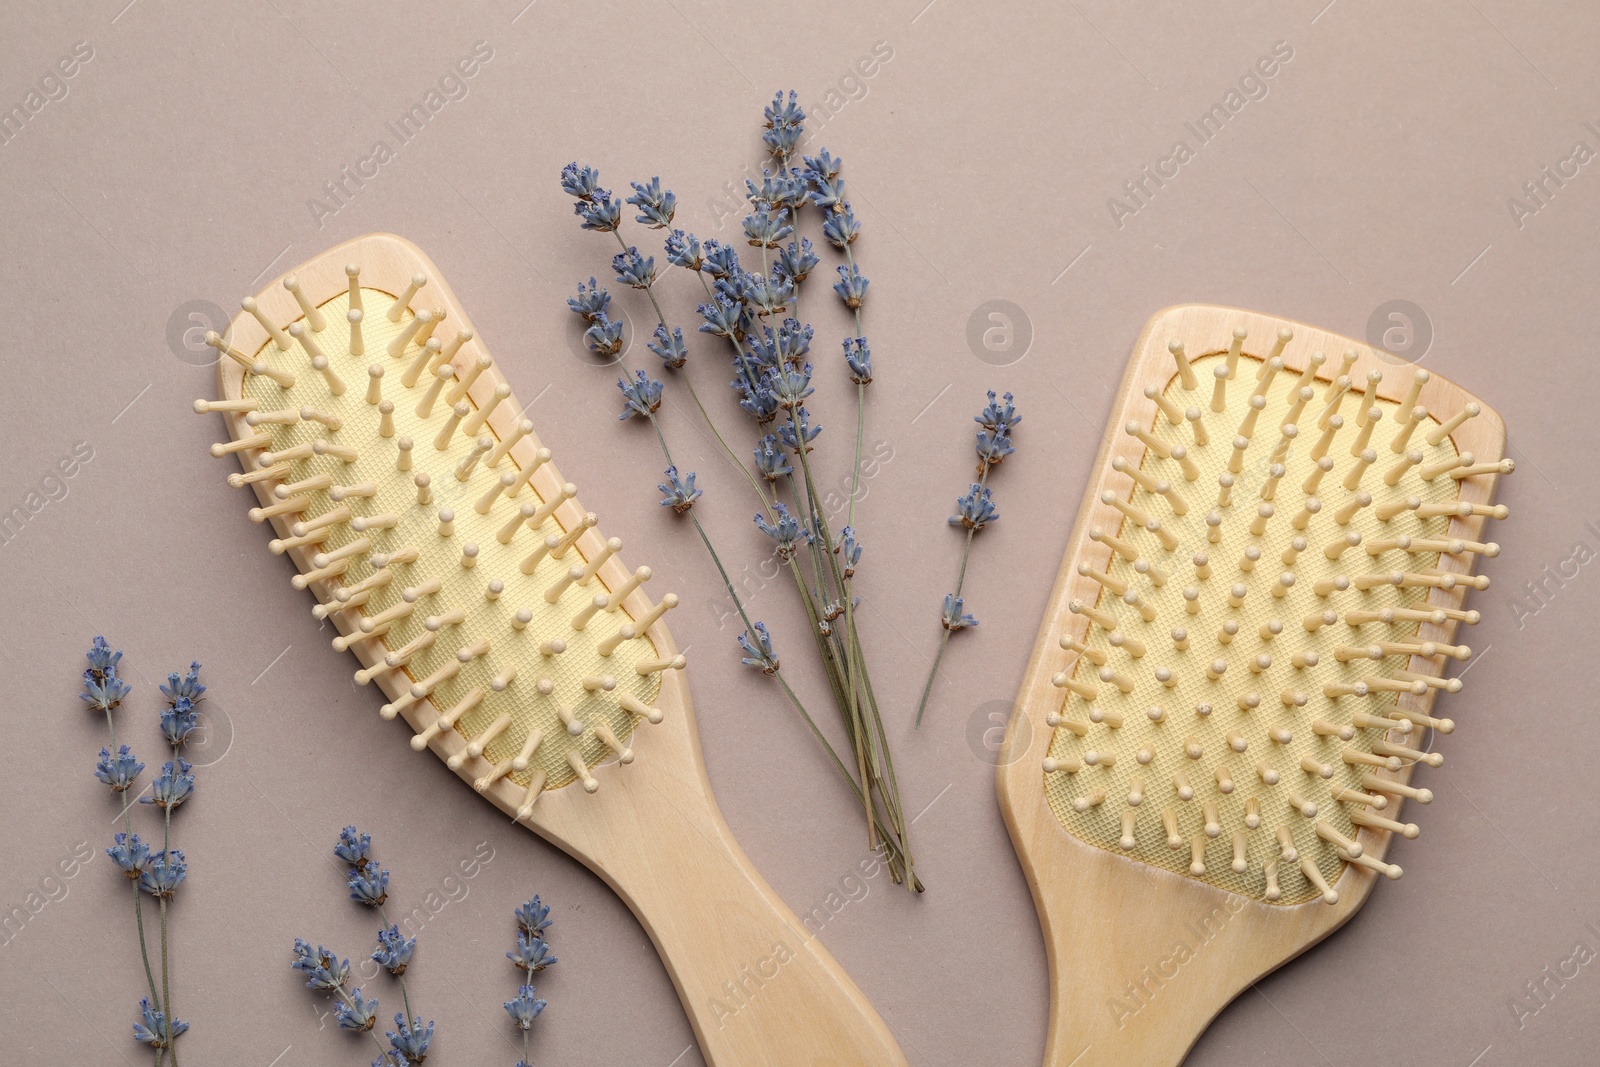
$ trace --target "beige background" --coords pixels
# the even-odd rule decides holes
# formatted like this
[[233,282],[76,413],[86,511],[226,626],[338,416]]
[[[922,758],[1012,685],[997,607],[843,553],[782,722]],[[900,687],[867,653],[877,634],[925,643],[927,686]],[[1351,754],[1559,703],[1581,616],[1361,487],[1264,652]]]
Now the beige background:
[[[80,440],[94,455],[0,551],[6,824],[0,907],[47,903],[0,943],[0,1023],[6,1063],[146,1062],[127,1035],[140,983],[123,888],[100,857],[115,809],[89,773],[103,732],[76,702],[82,648],[99,631],[123,648],[137,683],[123,729],[155,766],[156,679],[198,657],[214,696],[199,796],[177,822],[193,871],[175,915],[177,1012],[193,1022],[184,1063],[365,1063],[286,966],[296,933],[361,957],[375,924],[346,900],[327,845],[347,820],[375,833],[399,910],[434,905],[412,973],[415,1002],[441,1025],[432,1064],[511,1063],[509,909],[536,890],[557,909],[536,1062],[689,1066],[700,1061],[663,969],[627,910],[585,869],[498,817],[433,759],[414,755],[328,644],[224,477],[234,466],[204,453],[221,427],[188,411],[213,380],[182,331],[327,245],[375,229],[408,235],[444,270],[587,504],[685,599],[673,629],[688,648],[709,771],[734,832],[780,894],[799,911],[835,891],[865,850],[858,819],[808,736],[762,677],[740,669],[708,559],[656,503],[657,455],[638,424],[617,422],[613,371],[580,361],[564,296],[610,257],[605,239],[578,231],[555,175],[573,157],[595,162],[609,186],[659,172],[682,196],[681,223],[707,237],[734,233],[723,185],[759,163],[759,107],[781,85],[829,113],[815,142],[843,155],[872,289],[866,318],[879,370],[867,436],[892,452],[862,501],[864,621],[929,892],[917,901],[874,879],[822,933],[921,1066],[1038,1063],[1048,997],[1041,937],[998,813],[984,731],[1013,695],[1123,361],[1144,319],[1172,302],[1236,303],[1364,337],[1375,308],[1404,299],[1433,336],[1423,359],[1503,412],[1520,471],[1503,486],[1515,518],[1500,528],[1468,688],[1446,704],[1458,723],[1418,840],[1395,849],[1406,871],[1324,946],[1248,991],[1203,1037],[1190,1063],[1592,1064],[1600,975],[1551,979],[1580,943],[1600,950],[1595,850],[1592,569],[1577,562],[1599,546],[1591,337],[1600,163],[1590,162],[1518,225],[1507,200],[1583,142],[1600,152],[1596,17],[1582,5],[1479,0],[1401,7],[1360,0],[1158,5],[1144,2],[750,5],[679,0],[632,5],[176,4],[98,0],[88,5],[10,5],[0,20],[0,103],[9,109],[82,40],[94,54],[0,151],[6,387],[0,394],[0,511],[23,503]],[[969,474],[971,419],[986,388],[1013,389],[1026,419],[995,487],[1004,519],[978,543],[968,601],[983,627],[954,641],[926,728],[908,729],[959,542],[943,521]],[[1118,229],[1106,202],[1161,157],[1279,41],[1293,58]],[[754,561],[759,546],[737,487],[674,392],[665,423],[708,489],[702,512],[731,559]],[[812,282],[825,456],[842,482],[848,395],[836,349],[845,322],[820,276]],[[386,129],[481,39],[494,56],[409,144]],[[319,224],[307,202],[381,140],[395,156]],[[773,587],[752,594],[796,671],[807,665],[792,596]],[[1017,305],[1011,349],[968,345],[969,317],[995,298]],[[696,340],[690,372],[738,434],[720,351]],[[662,283],[671,315],[688,324],[697,287],[676,271]],[[1519,1024],[1509,1004],[1539,980],[1549,1001]],[[80,842],[98,858],[67,881],[51,875]],[[852,72],[880,41],[893,55],[867,79]],[[1516,597],[1544,580],[1545,606]]]

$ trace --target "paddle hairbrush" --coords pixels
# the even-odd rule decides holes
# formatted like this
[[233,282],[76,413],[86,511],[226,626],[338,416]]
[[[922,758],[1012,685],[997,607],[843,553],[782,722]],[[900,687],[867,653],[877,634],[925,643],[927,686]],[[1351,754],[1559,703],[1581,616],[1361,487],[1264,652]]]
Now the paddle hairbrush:
[[845,973],[767,886],[734,841],[710,793],[677,648],[661,617],[678,599],[645,595],[650,569],[623,566],[620,539],[604,537],[559,472],[451,291],[425,256],[399,237],[376,233],[333,248],[245,301],[226,338],[207,337],[219,351],[219,402],[196,401],[196,410],[223,412],[232,441],[212,447],[213,455],[237,454],[244,468],[229,483],[252,486],[260,502],[249,518],[274,526],[270,549],[295,561],[294,585],[317,595],[313,615],[336,624],[335,649],[352,651],[362,666],[355,677],[384,691],[383,716],[410,724],[414,750],[430,749],[492,803],[590,867],[622,897],[649,933],[672,978],[707,1062],[716,1066],[904,1064],[887,1028]]
[[1367,347],[1318,330],[1232,309],[1190,305],[1158,313],[1137,342],[1007,733],[1014,750],[998,772],[1000,802],[1042,920],[1053,986],[1047,1065],[1176,1065],[1216,1013],[1250,983],[1325,937],[1360,908],[1378,875],[1401,876],[1385,856],[1392,834],[1418,835],[1399,813],[1405,799],[1428,804],[1433,794],[1409,785],[1412,766],[1442,762],[1423,739],[1454,727],[1431,713],[1435,693],[1461,687],[1444,669],[1471,654],[1453,633],[1478,615],[1461,608],[1476,557],[1499,552],[1481,539],[1485,520],[1506,515],[1491,502],[1498,475],[1510,471],[1499,416],[1436,374],[1385,364]]

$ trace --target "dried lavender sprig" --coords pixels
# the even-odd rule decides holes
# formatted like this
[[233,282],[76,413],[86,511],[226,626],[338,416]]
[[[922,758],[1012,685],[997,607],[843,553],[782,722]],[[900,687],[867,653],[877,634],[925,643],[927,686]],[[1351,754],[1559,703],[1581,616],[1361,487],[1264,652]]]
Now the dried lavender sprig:
[[360,832],[355,826],[345,826],[332,849],[334,855],[348,865],[346,883],[350,898],[375,910],[384,924],[377,936],[377,948],[369,957],[390,971],[398,982],[405,1014],[395,1016],[398,1033],[386,1031],[395,1050],[413,1061],[425,1056],[435,1025],[431,1020],[424,1026],[411,1007],[405,973],[415,949],[416,938],[404,938],[385,910],[390,873],[373,859],[371,834]]
[[[179,1021],[173,1011],[170,989],[169,926],[168,904],[171,896],[186,875],[187,867],[181,852],[170,847],[172,812],[194,793],[194,778],[190,764],[181,757],[182,748],[198,726],[197,706],[203,700],[207,687],[199,682],[200,663],[191,661],[187,674],[169,673],[167,683],[159,688],[169,703],[160,716],[161,732],[171,747],[173,759],[164,765],[162,774],[154,780],[150,796],[141,802],[159,805],[163,813],[163,847],[161,857],[154,861],[149,878],[141,878],[141,886],[158,897],[160,913],[160,954],[162,978],[162,1001],[166,1018],[175,1026]],[[178,1066],[177,1051],[174,1043],[170,1049],[173,1067]],[[154,883],[155,889],[145,886],[146,881]]]
[[522,1058],[517,1067],[530,1067],[529,1036],[533,1023],[548,1005],[546,1001],[536,997],[536,990],[530,983],[535,973],[558,962],[557,957],[550,955],[543,935],[550,924],[549,907],[537,895],[514,910],[517,927],[515,950],[505,955],[526,972],[528,980],[521,983],[514,999],[504,1002],[503,1006],[522,1036]]
[[[130,748],[118,743],[114,714],[132,688],[117,675],[123,652],[113,651],[103,636],[96,635],[87,654],[89,665],[83,676],[84,691],[79,696],[89,708],[105,715],[111,748],[101,750],[101,759],[95,775],[117,794],[125,794],[144,766],[133,759]],[[131,803],[122,803],[121,814],[123,832],[115,836],[115,845],[105,851],[129,880],[134,898],[136,923],[142,961],[150,996],[141,1006],[142,1011],[153,1011],[164,1024],[167,1017],[156,984],[149,954],[143,915],[143,894],[139,882],[152,858],[150,850],[131,829]],[[165,1055],[162,1049],[158,1054],[158,1061]],[[117,750],[118,756],[111,756],[112,749]]]
[[385,1047],[374,1030],[378,1000],[365,998],[360,989],[346,990],[350,967],[348,959],[340,960],[336,953],[330,953],[320,945],[313,949],[308,941],[296,937],[290,966],[306,976],[306,986],[312,990],[333,992],[342,1002],[335,1007],[335,1016],[340,1028],[369,1035],[380,1053],[373,1067],[407,1067],[406,1057],[397,1050]]
[[1014,451],[1011,440],[1011,430],[1022,420],[1015,410],[1013,394],[1007,392],[1000,401],[992,390],[987,393],[988,403],[973,420],[982,427],[976,435],[975,447],[979,480],[971,485],[968,492],[957,500],[957,515],[949,518],[949,523],[965,528],[964,542],[954,591],[945,596],[941,620],[942,629],[939,646],[918,704],[915,725],[920,727],[935,679],[952,632],[977,626],[979,620],[965,612],[962,593],[973,541],[975,534],[1000,518],[987,483],[990,472]]

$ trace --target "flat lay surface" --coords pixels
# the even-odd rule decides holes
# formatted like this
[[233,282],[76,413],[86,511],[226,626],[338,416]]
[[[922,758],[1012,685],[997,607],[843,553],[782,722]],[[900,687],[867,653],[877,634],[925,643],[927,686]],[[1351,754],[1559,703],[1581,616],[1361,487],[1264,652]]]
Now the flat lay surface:
[[[541,974],[533,1062],[690,1066],[703,1062],[667,972],[639,923],[598,877],[473,794],[363,687],[248,510],[220,416],[191,410],[216,390],[215,352],[199,341],[270,280],[344,240],[378,231],[402,234],[436,262],[584,506],[682,603],[671,616],[716,801],[750,861],[860,987],[916,1066],[1040,1063],[1049,1002],[1044,938],[994,794],[1001,733],[1018,690],[1134,340],[1161,307],[1210,302],[1306,323],[1386,349],[1397,381],[1416,364],[1480,397],[1503,417],[1516,474],[1500,483],[1489,589],[1469,595],[1463,689],[1435,705],[1457,725],[1413,780],[1438,798],[1405,812],[1423,831],[1385,856],[1406,868],[1328,940],[1245,991],[1202,1035],[1187,1064],[1585,1064],[1600,1039],[1595,834],[1591,569],[1600,541],[1599,481],[1586,444],[1600,383],[1587,347],[1600,211],[1600,84],[1586,48],[1600,26],[1591,10],[1475,0],[1407,11],[1359,0],[1204,5],[903,2],[793,10],[711,3],[394,5],[366,10],[279,0],[237,8],[116,1],[71,9],[29,4],[0,15],[0,155],[3,303],[13,327],[0,420],[0,578],[9,610],[0,653],[11,739],[0,759],[0,787],[12,813],[0,889],[0,1026],[8,1063],[147,1062],[128,1034],[142,979],[123,883],[103,856],[119,811],[90,773],[106,729],[75,697],[93,635],[124,650],[126,739],[155,753],[156,683],[199,659],[209,691],[191,755],[201,786],[181,817],[191,874],[174,906],[173,963],[186,1060],[273,1066],[366,1062],[287,964],[297,935],[362,959],[377,923],[350,903],[330,845],[347,822],[371,833],[393,878],[389,907],[419,939],[409,994],[440,1027],[430,1064],[514,1063],[522,1051],[501,1008],[518,975],[504,955],[511,910],[537,892],[550,905],[560,966]],[[857,610],[926,893],[914,899],[869,854],[860,806],[769,677],[739,664],[741,621],[694,532],[659,502],[662,464],[648,425],[618,418],[617,368],[592,358],[565,300],[591,275],[610,285],[610,237],[580,231],[557,175],[571,159],[595,165],[609,188],[658,175],[679,194],[677,227],[743,247],[744,179],[762,177],[761,107],[790,87],[810,114],[801,151],[838,154],[858,218],[874,364],[855,522],[864,544]],[[766,620],[796,688],[823,696],[799,607],[768,565],[747,489],[671,380],[660,417],[752,616]],[[950,639],[919,731],[911,729],[962,541],[946,520],[973,477],[972,420],[990,389],[1015,394],[1017,451],[989,476],[1001,517],[974,548],[963,596],[981,624]],[[848,501],[854,394],[838,345],[855,327],[828,292],[834,264],[813,214],[800,224],[825,258],[801,305],[812,326],[825,507]],[[724,350],[691,329],[704,291],[663,263],[661,305],[690,341],[687,374],[722,425],[740,425]],[[611,285],[638,367],[654,311],[641,293]],[[658,233],[634,227],[629,238],[663,262]],[[737,1010],[766,1011],[760,986]]]

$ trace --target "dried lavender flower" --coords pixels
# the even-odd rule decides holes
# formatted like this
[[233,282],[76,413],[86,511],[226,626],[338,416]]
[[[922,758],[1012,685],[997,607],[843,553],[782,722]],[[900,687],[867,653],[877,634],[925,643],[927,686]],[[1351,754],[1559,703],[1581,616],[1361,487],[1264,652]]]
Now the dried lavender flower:
[[846,338],[843,343],[844,355],[851,372],[850,380],[860,385],[869,384],[872,380],[871,352],[866,338],[862,337]]
[[568,194],[580,200],[590,200],[598,192],[598,171],[586,165],[581,166],[575,161],[565,166],[561,173],[561,187]]
[[349,872],[347,885],[351,899],[376,908],[387,900],[387,887],[390,877],[389,872],[374,861],[370,860]]
[[673,265],[696,271],[701,270],[705,261],[704,252],[697,237],[682,230],[675,230],[666,240],[664,246],[669,262]]
[[400,1055],[400,1062],[423,1063],[434,1035],[435,1024],[430,1020],[425,1026],[420,1018],[413,1016],[408,1023],[404,1015],[396,1014],[394,1017],[397,1031],[386,1031],[390,1044]]
[[537,895],[514,910],[514,916],[519,930],[531,936],[542,937],[552,922],[550,915],[550,907],[542,902],[540,896]]
[[334,1014],[337,1024],[342,1029],[363,1032],[373,1029],[379,1004],[378,998],[367,999],[359,987],[350,991],[348,1002],[335,1003]]
[[740,377],[732,382],[732,386],[743,394],[739,402],[740,406],[755,419],[758,425],[767,425],[775,418],[778,408],[777,399],[767,384],[763,381],[752,383]]
[[532,985],[524,984],[519,987],[517,995],[513,1000],[504,1002],[505,1009],[519,1030],[528,1031],[535,1020],[547,1005],[546,1001],[535,996],[536,990]]
[[759,207],[744,219],[743,225],[747,243],[754,246],[770,249],[779,247],[782,241],[794,233],[793,227],[788,223],[788,210]]
[[377,948],[369,957],[396,976],[404,974],[414,953],[416,945],[416,937],[404,937],[397,925],[391,923],[377,934]]
[[357,867],[371,858],[371,835],[360,832],[353,826],[347,826],[342,830],[333,850],[334,854],[352,867]]
[[587,287],[580,281],[576,297],[568,298],[567,302],[568,308],[588,323],[592,324],[604,318],[611,299],[607,290],[598,284],[597,280],[591,276]]
[[637,415],[648,419],[660,408],[664,388],[662,382],[651,379],[642,371],[637,371],[635,380],[630,381],[626,378],[618,380],[618,387],[624,397],[624,408],[618,419],[625,420]]
[[168,1022],[165,1013],[154,1009],[149,998],[143,998],[140,1002],[141,1021],[133,1025],[134,1036],[136,1040],[157,1049],[170,1048],[174,1039],[190,1029],[188,1023],[178,1019]]
[[780,502],[773,505],[776,516],[775,521],[769,521],[766,516],[758,513],[753,518],[758,529],[775,543],[780,558],[787,559],[791,557],[797,543],[805,543],[811,540],[810,532],[804,529],[799,520],[789,512],[785,504]]
[[997,465],[1007,456],[1015,451],[1011,444],[1011,439],[1007,433],[984,430],[976,434],[976,452],[978,459],[978,470],[980,474]]
[[177,748],[183,745],[189,737],[198,727],[198,718],[194,703],[189,697],[180,697],[160,714],[160,726],[163,736],[172,747]]
[[112,861],[130,880],[137,881],[148,865],[151,857],[151,850],[148,844],[142,841],[137,833],[119,833],[114,835],[115,845],[104,850]]
[[160,686],[160,690],[167,698],[170,705],[175,705],[178,701],[186,699],[196,704],[202,700],[207,687],[199,683],[198,678],[201,665],[195,660],[190,666],[186,674],[181,676],[176,671],[168,674],[168,684]]
[[814,391],[810,383],[812,371],[812,366],[808,363],[798,368],[787,367],[766,371],[766,380],[778,403],[785,410],[792,410],[800,406]]
[[763,622],[756,622],[753,626],[755,637],[753,642],[749,631],[739,634],[738,643],[745,654],[741,661],[744,665],[760,668],[766,674],[774,674],[779,670],[780,662],[774,650],[768,631]]
[[843,576],[848,578],[853,576],[862,555],[862,547],[857,540],[853,527],[847,525],[842,527],[834,549],[840,559]]
[[532,974],[558,962],[558,958],[549,953],[548,945],[539,937],[519,932],[515,950],[506,954],[516,965]]
[[86,653],[89,664],[89,672],[98,678],[108,673],[113,673],[123,654],[120,650],[112,651],[105,638],[98,635],[93,639],[91,649]]
[[996,433],[1009,433],[1011,429],[1022,421],[1022,417],[1016,413],[1012,393],[1005,393],[1002,400],[998,402],[994,391],[990,389],[987,393],[987,405],[974,420],[987,430]]
[[808,452],[812,450],[811,442],[821,433],[822,429],[820,425],[814,427],[810,426],[808,410],[803,405],[796,410],[795,415],[799,428],[798,435],[793,425],[783,423],[778,427],[780,440],[789,448],[798,453],[802,446]]
[[834,291],[838,293],[848,308],[855,309],[861,307],[869,285],[869,279],[864,276],[855,264],[851,263],[837,268],[841,280],[833,286]]
[[739,303],[719,293],[714,296],[711,303],[698,305],[698,310],[704,321],[699,330],[714,336],[736,340],[743,336],[742,316]]
[[170,899],[178,887],[186,879],[187,868],[183,852],[177,849],[168,849],[153,855],[139,877],[139,885],[143,891],[159,899]]
[[944,628],[951,631],[978,626],[978,620],[972,614],[964,614],[964,597],[952,594],[946,594],[944,601],[941,621]]
[[691,509],[696,499],[700,497],[703,491],[695,487],[696,474],[690,471],[685,477],[680,478],[677,466],[666,467],[665,474],[667,481],[657,486],[665,495],[660,505],[672,507],[677,514],[684,514]]
[[142,804],[152,804],[165,809],[175,809],[194,794],[195,780],[190,763],[180,758],[175,761],[168,761],[163,765],[162,772],[151,782],[151,796],[140,799]]
[[342,961],[319,945],[314,951],[306,940],[297,938],[294,943],[294,956],[291,962],[291,968],[302,972],[307,978],[306,985],[310,988],[318,990],[342,989],[348,977],[349,960]]
[[[127,745],[121,745],[115,756],[106,747],[101,749],[95,772],[96,778],[108,785],[113,792],[125,792],[143,770],[144,765],[136,759]],[[118,834],[119,841],[124,835]]]
[[764,130],[762,137],[772,154],[785,159],[798,144],[804,128],[805,112],[798,104],[796,91],[790,90],[786,102],[781,91],[775,94],[772,104],[764,109]]
[[665,325],[658,324],[655,329],[652,341],[646,343],[648,349],[662,359],[664,366],[670,369],[680,369],[687,363],[687,351],[681,328],[675,328],[669,333]]
[[709,240],[705,242],[705,252],[702,269],[714,279],[726,279],[743,271],[742,270],[737,250],[716,240]]
[[832,212],[824,222],[823,229],[824,237],[836,248],[843,250],[849,245],[853,244],[859,235],[860,229],[859,223],[848,204],[844,204]]
[[767,433],[753,451],[757,470],[763,478],[770,482],[775,482],[779,477],[793,473],[793,469],[787,459],[787,455],[781,448],[778,438]]
[[602,311],[584,332],[583,339],[586,347],[600,355],[608,357],[617,355],[622,350],[624,325],[620,320],[610,320]]
[[784,276],[791,280],[797,285],[805,280],[821,260],[814,254],[812,244],[808,238],[802,238],[797,242],[792,241],[779,250],[774,270],[781,271]]
[[640,214],[635,217],[637,222],[653,228],[665,228],[671,225],[678,200],[670,189],[663,189],[660,177],[653,177],[646,183],[634,182],[630,183],[635,192],[633,196],[628,197],[625,202],[639,209]]
[[649,289],[654,282],[656,275],[653,257],[642,257],[635,246],[629,246],[626,251],[613,256],[612,267],[618,283],[642,290]]
[[596,189],[593,200],[580,200],[574,203],[574,213],[582,219],[581,228],[603,232],[614,232],[620,223],[621,213],[621,204],[614,199],[609,191],[602,189]]
[[957,500],[957,515],[950,517],[949,522],[953,525],[962,525],[973,531],[980,530],[998,519],[999,515],[992,501],[992,492],[988,487],[972,482],[968,492]]

